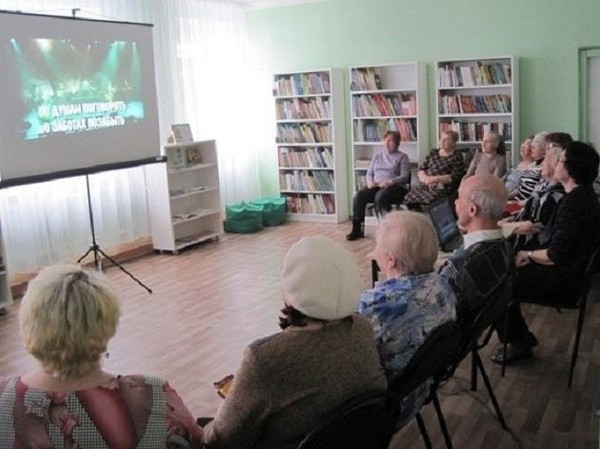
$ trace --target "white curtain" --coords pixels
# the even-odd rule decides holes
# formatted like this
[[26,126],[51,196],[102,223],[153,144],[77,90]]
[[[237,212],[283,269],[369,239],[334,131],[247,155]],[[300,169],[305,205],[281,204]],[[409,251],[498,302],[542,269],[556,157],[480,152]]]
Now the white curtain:
[[[154,40],[161,142],[166,142],[172,123],[190,123],[196,140],[216,139],[218,147],[222,203],[226,204],[256,197],[259,193],[257,156],[269,145],[270,130],[265,129],[264,113],[270,87],[268,77],[258,71],[249,56],[244,11],[240,3],[197,0],[0,0],[0,9],[70,16],[74,8],[78,17],[87,18],[150,23],[154,24]],[[0,217],[10,273],[33,271],[43,266],[66,260],[72,260],[85,251],[91,242],[91,237],[84,176],[39,184],[11,188],[0,191]],[[151,233],[148,220],[143,167],[90,175],[94,221],[98,242],[103,247],[114,246],[146,237]]]

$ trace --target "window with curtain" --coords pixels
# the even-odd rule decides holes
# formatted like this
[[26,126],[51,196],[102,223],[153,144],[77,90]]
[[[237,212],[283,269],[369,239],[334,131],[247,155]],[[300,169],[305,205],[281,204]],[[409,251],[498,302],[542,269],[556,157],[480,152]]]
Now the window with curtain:
[[[166,142],[172,123],[190,123],[196,139],[217,139],[222,200],[225,204],[256,197],[259,193],[257,155],[269,145],[271,133],[264,115],[269,107],[269,78],[257,70],[249,56],[244,11],[239,3],[202,0],[73,0],[68,2],[59,0],[0,0],[0,9],[69,16],[76,7],[78,17],[123,21],[134,21],[154,24],[154,42],[161,141]],[[68,260],[73,261],[91,245],[91,236],[84,176],[0,190],[0,216],[7,255],[7,266],[11,274],[34,271],[41,267]],[[150,233],[147,210],[143,167],[90,175],[91,194],[98,244],[104,249],[128,243],[148,241]]]

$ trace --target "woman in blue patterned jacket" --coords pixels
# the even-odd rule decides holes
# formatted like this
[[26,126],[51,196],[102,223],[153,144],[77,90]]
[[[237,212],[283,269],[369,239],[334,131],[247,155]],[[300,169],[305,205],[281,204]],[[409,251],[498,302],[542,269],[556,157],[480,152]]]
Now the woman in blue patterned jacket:
[[[449,284],[434,271],[434,264],[437,258],[439,243],[432,222],[424,215],[416,212],[398,211],[387,214],[380,224],[376,240],[375,255],[378,264],[386,279],[377,283],[374,289],[365,291],[362,295],[359,305],[359,313],[369,318],[373,327],[375,340],[388,381],[392,381],[406,366],[431,331],[444,322],[455,319],[455,295]],[[418,388],[403,401],[399,427],[408,422],[417,412],[427,397],[429,383]]]

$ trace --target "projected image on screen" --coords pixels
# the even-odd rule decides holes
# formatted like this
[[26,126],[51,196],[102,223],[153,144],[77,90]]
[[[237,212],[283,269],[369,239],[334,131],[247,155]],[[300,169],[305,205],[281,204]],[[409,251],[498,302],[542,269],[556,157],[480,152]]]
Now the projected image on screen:
[[103,128],[124,126],[128,121],[136,121],[144,119],[144,105],[142,100],[140,59],[136,42],[117,41],[107,42],[103,41],[77,42],[71,39],[33,39],[19,40],[11,37],[9,55],[13,57],[20,81],[20,90],[24,105],[22,137],[27,140],[43,138],[53,135],[87,132]]
[[73,176],[101,170],[124,168],[153,162],[160,158],[160,144],[152,26],[148,24],[95,20],[0,11],[0,187],[66,176]]

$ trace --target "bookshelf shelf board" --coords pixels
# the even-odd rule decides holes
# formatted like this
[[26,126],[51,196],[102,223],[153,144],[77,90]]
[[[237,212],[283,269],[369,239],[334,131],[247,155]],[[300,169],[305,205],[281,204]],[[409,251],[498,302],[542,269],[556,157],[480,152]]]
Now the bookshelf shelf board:
[[299,166],[288,166],[280,165],[280,171],[304,170],[310,170],[315,171],[313,170],[329,171],[333,171],[335,170],[331,167],[321,167]]
[[329,93],[316,93],[314,94],[310,94],[288,95],[278,95],[274,97],[276,100],[281,99],[296,99],[322,97],[328,97],[332,95]]
[[417,91],[414,89],[405,89],[392,88],[388,89],[368,90],[352,90],[351,95],[375,95],[380,94],[384,95],[389,94],[398,94],[396,93],[405,94],[416,94]]
[[479,118],[479,117],[483,118],[488,117],[511,117],[513,113],[454,113],[450,114],[446,113],[447,114],[440,114],[439,117],[440,119],[447,118],[462,117],[469,118],[467,117]]
[[279,124],[294,123],[316,123],[331,122],[331,118],[308,118],[304,119],[278,119],[275,121]]
[[177,251],[193,245],[207,240],[219,237],[219,233],[213,232],[206,232],[182,239],[175,239],[175,251]]
[[311,142],[299,143],[281,142],[277,142],[277,146],[280,147],[332,147],[334,143],[330,142]]
[[334,195],[336,191],[320,191],[300,190],[280,189],[281,194],[282,193],[289,194],[312,194],[323,195],[321,194]]
[[170,195],[170,199],[172,200],[176,200],[186,198],[194,195],[198,195],[205,194],[211,192],[217,191],[219,187],[213,186],[206,186],[205,188],[185,192],[172,195]]
[[382,119],[398,118],[401,119],[417,119],[417,115],[379,115],[375,116],[356,116],[352,118],[355,120],[363,120]]
[[493,89],[497,89],[510,88],[512,84],[486,84],[482,85],[460,86],[441,86],[438,88],[440,91],[444,91],[448,90],[452,91],[457,90],[470,90]]
[[179,225],[185,223],[203,218],[209,216],[221,213],[219,209],[205,209],[207,210],[202,210],[190,212],[182,216],[173,216],[173,225]]
[[170,174],[178,174],[183,172],[199,170],[216,167],[216,163],[197,163],[199,164],[190,165],[179,168],[173,168],[168,170],[169,175]]

